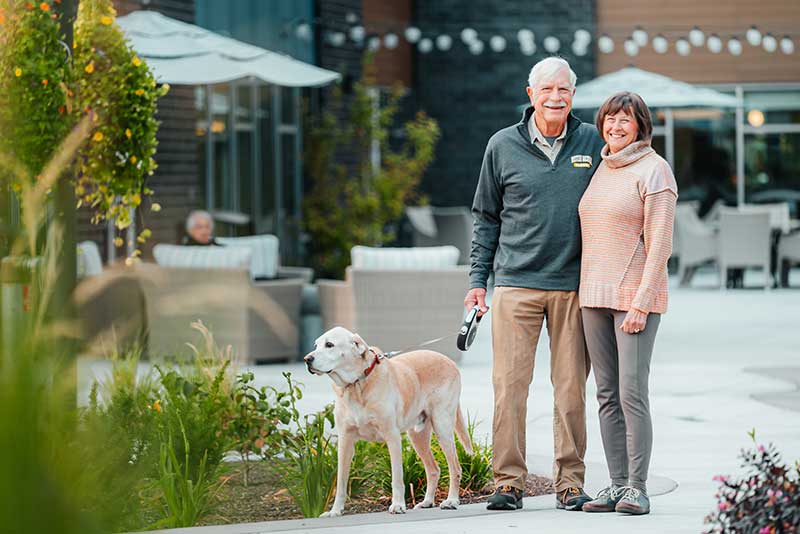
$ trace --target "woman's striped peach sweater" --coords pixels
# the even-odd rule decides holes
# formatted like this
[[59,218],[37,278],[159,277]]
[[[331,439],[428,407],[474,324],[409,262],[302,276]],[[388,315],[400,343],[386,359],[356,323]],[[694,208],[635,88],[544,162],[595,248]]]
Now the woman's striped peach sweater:
[[667,309],[668,282],[667,277],[667,262],[672,250],[673,219],[677,197],[677,184],[668,163],[653,150],[648,141],[638,141],[611,155],[606,144],[601,153],[603,161],[599,166],[579,205],[582,236],[582,250],[579,298],[581,307],[604,308],[625,311],[634,308],[649,313],[665,313]]

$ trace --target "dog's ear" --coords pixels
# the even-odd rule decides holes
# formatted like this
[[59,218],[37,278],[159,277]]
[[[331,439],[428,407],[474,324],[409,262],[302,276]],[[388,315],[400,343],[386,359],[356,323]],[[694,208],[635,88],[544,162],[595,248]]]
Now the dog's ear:
[[354,332],[352,340],[356,350],[356,353],[360,355],[364,358],[366,357],[367,347],[366,343],[360,335]]

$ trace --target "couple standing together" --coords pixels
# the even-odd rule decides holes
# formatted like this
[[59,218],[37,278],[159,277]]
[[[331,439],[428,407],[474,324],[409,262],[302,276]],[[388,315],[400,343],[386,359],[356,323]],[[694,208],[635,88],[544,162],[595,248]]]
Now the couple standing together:
[[[546,323],[551,349],[551,380],[554,387],[554,480],[558,509],[647,514],[650,508],[646,485],[652,442],[648,384],[651,355],[661,315],[667,308],[667,261],[671,253],[673,220],[678,191],[671,168],[651,147],[652,122],[648,108],[638,95],[623,91],[611,97],[600,107],[594,128],[570,114],[577,77],[565,60],[553,57],[538,62],[531,70],[527,90],[532,106],[527,108],[520,123],[497,132],[488,142],[473,205],[474,229],[471,253],[470,288],[464,303],[486,312],[486,287],[490,272],[494,270],[493,318],[492,322],[494,407],[493,444],[494,495],[489,498],[489,509],[521,509],[526,477],[526,405],[534,367],[534,356],[542,325]],[[594,367],[602,439],[611,482],[592,499],[584,491],[586,435],[585,389],[590,367]]]

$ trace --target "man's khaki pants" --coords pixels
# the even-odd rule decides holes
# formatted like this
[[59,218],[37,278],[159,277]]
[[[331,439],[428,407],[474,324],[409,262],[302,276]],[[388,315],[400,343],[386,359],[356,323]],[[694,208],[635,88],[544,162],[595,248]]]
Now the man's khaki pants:
[[526,458],[526,412],[529,389],[533,376],[535,353],[542,325],[546,320],[551,352],[551,381],[554,387],[554,485],[557,493],[569,487],[584,487],[584,456],[586,445],[585,392],[590,365],[586,350],[577,291],[552,291],[511,287],[496,287],[492,299],[493,381],[495,399],[493,427],[493,467],[496,486],[510,485],[524,490],[527,475]]

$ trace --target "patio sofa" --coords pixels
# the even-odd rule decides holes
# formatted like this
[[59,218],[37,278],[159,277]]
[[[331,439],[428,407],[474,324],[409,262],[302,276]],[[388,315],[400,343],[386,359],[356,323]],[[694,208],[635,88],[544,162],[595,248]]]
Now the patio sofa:
[[[338,325],[360,334],[368,343],[385,351],[400,350],[425,341],[457,332],[464,314],[463,300],[468,288],[468,266],[458,266],[459,250],[453,246],[437,247],[387,248],[354,247],[351,252],[351,266],[347,268],[345,281],[317,280],[323,327],[325,330]],[[425,348],[441,352],[455,361],[460,361],[461,354],[456,347],[455,336]]]

